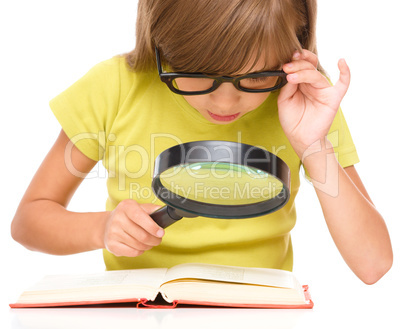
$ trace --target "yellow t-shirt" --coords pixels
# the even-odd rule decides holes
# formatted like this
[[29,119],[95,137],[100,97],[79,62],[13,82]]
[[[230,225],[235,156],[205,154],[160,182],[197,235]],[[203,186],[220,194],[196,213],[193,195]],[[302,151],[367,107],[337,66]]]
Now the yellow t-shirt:
[[[50,102],[50,106],[65,132],[83,154],[94,160],[101,160],[108,172],[106,210],[113,210],[123,199],[133,199],[141,203],[162,204],[155,196],[151,188],[155,158],[164,150],[180,143],[201,140],[222,140],[240,142],[261,147],[276,155],[286,162],[291,171],[291,196],[286,206],[276,212],[257,218],[229,220],[199,217],[193,218],[184,218],[167,228],[162,243],[138,257],[117,257],[104,249],[104,261],[108,270],[155,267],[168,267],[187,262],[202,262],[229,265],[262,267],[292,270],[293,257],[290,233],[295,224],[296,214],[294,201],[300,185],[299,174],[301,163],[291,146],[282,129],[278,119],[277,102],[278,92],[272,93],[261,106],[232,123],[224,125],[218,125],[208,121],[181,96],[173,93],[160,81],[157,72],[137,73],[130,70],[123,57],[118,56],[96,65],[82,78]],[[346,167],[358,163],[358,157],[343,114],[340,110],[335,119],[329,135],[341,166]]]

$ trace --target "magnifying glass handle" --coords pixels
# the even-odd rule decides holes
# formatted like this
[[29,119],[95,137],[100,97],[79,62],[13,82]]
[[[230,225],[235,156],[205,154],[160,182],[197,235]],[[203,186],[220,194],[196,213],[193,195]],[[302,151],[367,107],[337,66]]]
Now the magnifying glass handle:
[[174,208],[167,206],[165,206],[161,208],[150,214],[150,216],[160,227],[165,228],[169,226],[184,217],[177,215]]

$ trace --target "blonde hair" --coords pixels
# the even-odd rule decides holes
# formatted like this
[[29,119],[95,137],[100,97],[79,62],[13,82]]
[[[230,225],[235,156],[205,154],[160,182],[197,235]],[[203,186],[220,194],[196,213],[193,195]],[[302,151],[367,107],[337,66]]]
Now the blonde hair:
[[316,0],[139,0],[137,17],[136,36],[136,48],[125,55],[127,63],[135,70],[141,71],[154,70],[156,66],[154,46],[157,46],[161,54],[163,63],[168,65],[176,71],[187,72],[202,72],[210,74],[222,74],[231,75],[243,69],[254,59],[254,66],[261,56],[271,56],[279,66],[290,61],[294,52],[303,48],[317,53],[316,44],[316,17],[317,7]]

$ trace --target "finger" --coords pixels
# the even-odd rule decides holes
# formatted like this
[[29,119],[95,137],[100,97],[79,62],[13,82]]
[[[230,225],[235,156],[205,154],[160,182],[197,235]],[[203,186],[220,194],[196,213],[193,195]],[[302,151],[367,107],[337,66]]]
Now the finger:
[[287,79],[290,84],[301,84],[303,83],[310,84],[312,87],[320,89],[322,88],[326,88],[330,86],[330,84],[328,81],[321,73],[314,69],[315,70],[305,70],[299,71],[296,73],[289,74],[287,75]]
[[125,231],[121,234],[120,239],[116,240],[134,249],[144,251],[149,250],[158,245],[161,243],[161,239],[159,239],[154,243],[150,243],[148,239],[152,239],[152,238],[156,239],[153,236],[148,234],[149,237],[146,236],[146,234],[137,234],[140,232],[136,232],[136,235],[134,236]]
[[301,53],[297,52],[294,53],[293,58],[295,60],[305,60],[309,62],[316,68],[317,68],[318,64],[318,56],[312,52],[305,49],[304,50],[303,48]]
[[288,84],[286,85],[280,89],[280,93],[278,97],[278,105],[279,105],[284,102],[289,100],[290,99],[294,96],[298,89],[298,86],[295,84]]
[[[126,200],[123,200],[120,204],[123,210],[126,214],[128,218],[139,226],[143,228],[143,229],[156,237],[161,238],[164,234],[164,230],[154,221],[152,219],[146,211],[149,211],[155,208],[148,205],[144,205],[145,211],[142,207],[143,205],[139,205],[136,201],[129,199]],[[156,209],[160,207],[156,207]]]
[[147,203],[149,204],[139,204],[139,205],[147,214],[151,214],[157,210],[161,208],[161,207],[162,206],[153,204]]
[[141,250],[147,250],[151,248],[160,244],[162,239],[151,234],[143,228],[132,221],[128,220],[125,224],[122,225],[122,228],[125,234],[122,235],[120,239],[129,245]]
[[137,248],[135,249],[147,250],[161,243],[162,239],[154,236],[145,230],[134,222],[128,218],[127,214],[123,211],[119,211],[114,214],[112,222],[105,235],[105,244],[108,245],[117,241],[124,242],[125,244]]
[[338,67],[340,71],[340,74],[339,79],[334,86],[342,96],[343,97],[346,93],[349,87],[351,77],[350,70],[345,60],[346,59],[340,59],[338,62]]
[[305,60],[296,60],[283,65],[283,71],[289,74],[295,73],[302,70],[316,70],[316,67],[311,63]]
[[109,245],[108,245],[106,249],[113,254],[118,257],[123,257],[121,256],[130,257],[135,257],[139,256],[145,252],[142,250],[138,250],[120,242],[114,242]]
[[118,240],[117,239],[117,244],[120,244],[132,249],[135,250],[143,252],[151,249],[154,246],[149,246],[142,243],[133,238],[127,234],[124,236],[122,236],[122,238]]

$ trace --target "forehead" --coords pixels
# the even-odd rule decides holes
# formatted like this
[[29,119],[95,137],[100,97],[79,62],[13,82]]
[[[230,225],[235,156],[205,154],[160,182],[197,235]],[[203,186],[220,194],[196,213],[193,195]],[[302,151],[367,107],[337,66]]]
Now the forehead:
[[188,49],[176,53],[180,55],[180,58],[175,58],[171,60],[165,57],[164,52],[162,54],[164,64],[172,70],[178,72],[182,72],[193,73],[197,72],[211,75],[224,76],[222,75],[231,76],[242,75],[257,72],[273,70],[279,69],[283,63],[279,60],[275,52],[267,50],[265,46],[261,45],[249,50],[243,49],[233,49],[223,50],[213,53],[212,56],[205,56],[204,51],[189,51]]
[[242,75],[251,73],[256,72],[273,70],[277,70],[281,68],[281,66],[278,61],[274,55],[269,55],[265,52],[259,56],[258,55],[256,51],[253,55],[243,68],[236,72],[235,71],[235,75]]

